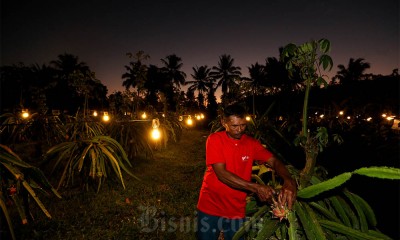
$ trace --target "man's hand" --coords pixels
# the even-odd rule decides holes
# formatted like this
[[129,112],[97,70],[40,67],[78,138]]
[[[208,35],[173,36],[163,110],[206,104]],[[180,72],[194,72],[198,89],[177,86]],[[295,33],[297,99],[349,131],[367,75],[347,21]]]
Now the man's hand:
[[284,183],[278,197],[278,202],[281,206],[285,206],[286,203],[289,209],[291,209],[296,199],[297,193],[297,186],[296,182],[291,176],[291,175],[285,165],[278,159],[274,156],[268,160],[267,164],[271,166],[274,169],[278,176],[279,176],[283,179]]
[[278,198],[278,202],[281,206],[285,206],[286,203],[289,210],[290,209],[291,209],[296,199],[297,193],[297,185],[295,180],[291,178],[289,179],[285,179],[284,182],[283,186],[279,194]]
[[257,187],[255,192],[257,195],[260,201],[265,202],[272,202],[272,199],[275,193],[275,190],[271,187],[267,185],[256,184]]

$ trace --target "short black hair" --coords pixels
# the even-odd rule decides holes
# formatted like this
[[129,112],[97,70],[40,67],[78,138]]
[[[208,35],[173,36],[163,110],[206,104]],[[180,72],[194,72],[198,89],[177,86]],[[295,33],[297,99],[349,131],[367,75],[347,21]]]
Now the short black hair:
[[245,108],[241,105],[237,103],[235,104],[229,105],[225,107],[223,113],[223,117],[226,118],[232,116],[236,116],[240,118],[244,118],[247,112]]

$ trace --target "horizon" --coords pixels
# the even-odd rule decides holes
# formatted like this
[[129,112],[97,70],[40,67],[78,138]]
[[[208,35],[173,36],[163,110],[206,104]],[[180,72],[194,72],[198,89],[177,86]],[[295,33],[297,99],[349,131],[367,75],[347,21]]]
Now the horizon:
[[365,73],[388,75],[399,66],[399,2],[395,0],[380,1],[372,0],[356,0],[351,2],[344,0],[313,1],[305,0],[287,0],[272,2],[259,1],[245,2],[234,0],[227,2],[204,1],[196,2],[177,0],[167,2],[154,0],[147,2],[133,0],[129,1],[113,2],[100,0],[95,2],[73,0],[66,2],[57,2],[46,0],[32,1],[1,1],[1,65],[7,65],[23,62],[27,64],[44,64],[56,59],[59,54],[68,53],[79,57],[80,61],[85,62],[108,89],[110,94],[117,90],[123,90],[121,77],[130,60],[125,53],[143,51],[151,57],[146,63],[161,66],[160,60],[168,55],[175,54],[182,59],[183,66],[181,70],[187,74],[187,79],[191,80],[192,67],[205,65],[216,66],[221,55],[228,54],[235,60],[234,65],[241,67],[242,75],[248,75],[247,67],[256,63],[264,64],[267,57],[279,57],[279,48],[289,43],[301,44],[312,39],[327,38],[331,43],[332,49],[330,54],[334,63],[330,74],[335,75],[339,64],[347,65],[350,58],[362,58],[372,66]]

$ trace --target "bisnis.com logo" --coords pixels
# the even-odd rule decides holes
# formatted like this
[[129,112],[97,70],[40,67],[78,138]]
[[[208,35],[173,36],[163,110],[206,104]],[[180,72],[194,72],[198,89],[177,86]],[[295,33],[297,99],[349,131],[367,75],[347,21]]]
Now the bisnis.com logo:
[[[172,232],[194,233],[198,231],[208,231],[212,227],[208,224],[207,219],[202,219],[198,223],[197,212],[196,210],[191,217],[177,217],[169,216],[163,211],[154,206],[139,206],[138,209],[142,212],[138,220],[139,226],[142,232],[146,233],[150,233],[155,231]],[[252,224],[246,224],[245,231],[259,231],[260,223],[264,222],[262,218],[258,218],[258,219],[252,222]],[[224,218],[220,218],[218,222],[218,229],[222,229]],[[233,220],[231,224],[236,224]],[[247,217],[246,221],[250,220]],[[231,226],[236,228],[238,226]],[[216,232],[216,229],[212,230]]]

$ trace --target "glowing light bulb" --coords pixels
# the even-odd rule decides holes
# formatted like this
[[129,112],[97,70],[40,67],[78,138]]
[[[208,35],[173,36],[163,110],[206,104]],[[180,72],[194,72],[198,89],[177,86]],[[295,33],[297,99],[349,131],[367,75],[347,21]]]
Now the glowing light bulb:
[[29,113],[28,110],[22,110],[21,116],[23,116],[21,117],[25,119],[29,117]]
[[151,132],[151,138],[155,140],[156,140],[160,139],[161,135],[161,134],[158,128],[153,128]]
[[108,122],[110,119],[110,115],[109,117],[108,112],[104,112],[104,114],[102,118],[102,119],[104,122]]

